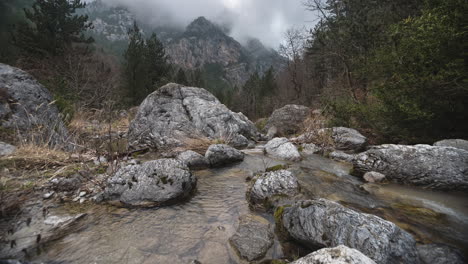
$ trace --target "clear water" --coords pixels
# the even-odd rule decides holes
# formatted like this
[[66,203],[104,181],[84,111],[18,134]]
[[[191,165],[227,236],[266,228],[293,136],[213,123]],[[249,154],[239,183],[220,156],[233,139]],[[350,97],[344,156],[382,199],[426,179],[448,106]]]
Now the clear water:
[[[92,208],[87,221],[87,226],[83,231],[69,235],[46,248],[36,259],[44,261],[51,260],[68,263],[189,263],[193,260],[197,260],[204,264],[217,263],[242,263],[228,243],[228,239],[234,234],[240,215],[250,213],[245,197],[247,185],[245,177],[281,162],[263,156],[260,151],[249,151],[244,162],[227,168],[206,170],[194,172],[198,179],[197,192],[191,200],[175,206],[151,209],[123,209],[100,206]],[[375,185],[365,184],[355,177],[348,175],[351,166],[314,155],[299,163],[291,164],[291,169],[296,171],[304,192],[309,198],[324,197],[367,212],[376,214],[393,221],[413,234],[420,242],[443,242],[462,247],[468,244],[468,198],[462,194],[448,194],[397,185]],[[278,258],[283,256],[283,246],[276,240],[274,245],[265,258]],[[264,215],[272,222],[272,217]]]

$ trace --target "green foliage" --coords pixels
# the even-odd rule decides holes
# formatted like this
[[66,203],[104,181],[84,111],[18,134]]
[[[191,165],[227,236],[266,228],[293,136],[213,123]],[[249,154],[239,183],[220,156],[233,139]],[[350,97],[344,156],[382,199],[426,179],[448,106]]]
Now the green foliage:
[[129,43],[124,55],[125,61],[124,72],[126,80],[126,88],[128,95],[131,100],[129,103],[133,105],[138,105],[149,94],[154,91],[156,87],[168,81],[168,76],[170,75],[171,67],[167,60],[163,45],[157,38],[156,34],[153,33],[151,37],[145,41],[138,26],[135,22],[132,28],[128,29]]
[[177,73],[176,78],[176,83],[183,85],[189,85],[189,83],[187,79],[186,75],[183,69],[181,68],[180,68]]
[[51,55],[60,55],[73,43],[90,43],[94,40],[91,38],[85,38],[83,32],[92,27],[91,23],[89,23],[87,15],[75,15],[76,10],[87,6],[79,0],[67,1],[69,0],[36,0],[30,9],[24,8],[24,14],[28,22],[19,23],[15,37],[15,43],[21,50],[31,54],[42,56]]
[[288,166],[286,165],[278,164],[280,165],[273,166],[266,169],[265,172],[271,172],[275,171],[284,170],[288,168]]
[[449,0],[424,9],[421,16],[408,18],[393,26],[390,31],[391,42],[377,50],[370,66],[373,73],[373,93],[382,103],[381,117],[388,123],[389,134],[403,138],[416,137],[418,142],[425,141],[430,142],[442,137],[465,137],[468,133],[468,105],[468,95],[466,53],[466,40],[468,35],[464,17],[468,11],[467,1]]

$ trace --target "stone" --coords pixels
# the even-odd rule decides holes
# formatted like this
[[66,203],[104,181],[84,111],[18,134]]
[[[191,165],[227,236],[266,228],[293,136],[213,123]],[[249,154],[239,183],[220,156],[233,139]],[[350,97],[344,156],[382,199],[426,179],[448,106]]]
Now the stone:
[[49,192],[48,192],[44,194],[43,195],[43,199],[49,199],[56,193],[53,191]]
[[216,145],[211,145],[208,149],[205,154],[205,158],[208,160],[209,164],[213,167],[218,167],[232,163],[238,162],[244,160],[244,153],[234,148],[224,144],[214,144]]
[[191,169],[196,169],[205,168],[209,166],[207,159],[202,155],[194,151],[189,150],[178,154],[177,159],[183,162]]
[[244,215],[240,217],[240,220],[239,226],[235,234],[229,239],[230,243],[238,253],[240,257],[249,261],[257,260],[264,257],[269,248],[273,245],[274,237],[269,222],[265,219],[261,217],[252,215]]
[[284,160],[293,161],[298,161],[302,158],[298,150],[295,145],[290,142],[287,138],[274,138],[267,143],[264,148],[265,148],[266,153],[272,156],[273,157]]
[[370,183],[375,183],[382,182],[385,178],[386,176],[383,174],[377,172],[371,171],[373,172],[366,172],[363,177],[364,179],[365,180]]
[[425,245],[418,245],[417,248],[420,257],[423,264],[461,264],[466,263],[464,258],[460,251],[449,246],[441,244],[427,244]]
[[354,158],[354,155],[348,154],[342,151],[334,151],[330,153],[329,152],[329,157],[334,160],[348,162],[352,162]]
[[323,150],[320,147],[312,143],[303,143],[302,145],[301,143],[302,152],[303,154],[308,155],[316,154],[321,152]]
[[65,142],[69,139],[68,132],[62,120],[57,107],[50,92],[40,84],[29,74],[19,69],[0,63],[0,126],[5,129],[11,129],[21,139],[27,138],[31,139],[37,143],[42,143],[54,146],[58,145],[70,148]]
[[468,151],[450,147],[442,147],[426,145],[417,145],[413,146],[405,145],[395,145],[389,144],[374,147],[365,152],[356,155],[353,161],[354,168],[354,172],[359,175],[371,171],[379,172],[385,175],[388,180],[427,188],[443,190],[468,190]]
[[0,157],[3,156],[7,156],[12,154],[16,151],[16,147],[14,146],[0,141]]
[[340,150],[359,151],[363,149],[367,144],[367,138],[354,129],[343,127],[332,127],[331,130],[331,135],[333,139],[336,149]]
[[81,186],[82,182],[82,177],[78,174],[74,174],[68,177],[59,178],[55,178],[50,181],[55,191],[60,192],[69,192],[77,190]]
[[266,135],[266,139],[269,140],[273,139],[277,134],[278,136],[278,128],[277,130],[276,126],[273,126],[269,128]]
[[108,179],[105,194],[107,200],[115,200],[120,201],[123,205],[145,207],[160,206],[170,204],[188,198],[193,192],[196,186],[197,179],[189,170],[186,164],[176,159],[160,159],[146,162],[140,165],[130,165],[119,169],[115,175]]
[[286,105],[280,109],[276,109],[269,118],[265,127],[265,131],[269,131],[271,127],[275,127],[278,132],[271,135],[272,136],[286,136],[295,134],[299,132],[302,128],[303,122],[309,117],[311,113],[311,109],[305,106],[299,105]]
[[458,139],[446,139],[437,142],[433,144],[434,146],[447,147],[452,147],[465,150],[468,151],[468,140]]
[[416,243],[414,239],[411,235],[394,224],[379,217],[372,215],[358,212],[347,208],[337,203],[324,199],[319,199],[315,200],[310,200],[300,201],[289,207],[285,206],[279,208],[275,214],[281,228],[292,238],[312,248],[334,247],[339,245],[343,245],[358,250],[376,262],[384,264],[389,263],[419,263],[419,257],[416,250]]
[[247,147],[249,140],[256,141],[259,134],[254,124],[245,116],[241,113],[235,113],[231,111],[224,105],[220,103],[218,99],[206,90],[201,88],[187,87],[172,83],[161,87],[146,98],[141,104],[135,117],[131,122],[128,133],[129,146],[134,149],[147,148],[158,149],[184,145],[186,140],[191,139],[206,138],[213,139],[222,139],[228,142],[232,140],[234,145]]
[[373,260],[369,258],[357,250],[341,245],[333,248],[324,248],[314,252],[291,263],[292,264],[376,264]]
[[263,173],[259,175],[254,178],[247,192],[247,197],[250,204],[262,206],[263,205],[274,203],[274,199],[277,198],[292,197],[298,195],[300,189],[298,181],[296,177],[291,171],[285,170],[280,170]]

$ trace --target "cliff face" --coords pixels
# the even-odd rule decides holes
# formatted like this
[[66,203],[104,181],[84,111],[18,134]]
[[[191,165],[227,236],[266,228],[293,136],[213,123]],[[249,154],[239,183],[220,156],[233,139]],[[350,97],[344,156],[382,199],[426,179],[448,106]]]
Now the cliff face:
[[[153,27],[137,20],[144,36],[149,36],[152,32],[156,33],[165,46],[171,62],[179,67],[189,70],[202,69],[207,65],[214,65],[221,68],[222,76],[218,76],[233,86],[241,86],[247,81],[251,74],[257,71],[261,74],[271,67],[280,68],[284,60],[275,50],[266,48],[258,39],[251,39],[243,46],[225,32],[217,25],[203,17],[199,17],[189,24],[184,31],[166,26],[162,27]],[[121,7],[109,7],[97,1],[87,5],[86,12],[95,26],[90,33],[95,38],[97,43],[103,45],[118,55],[122,55],[128,42],[127,29],[131,27],[136,19],[134,15],[126,9]]]

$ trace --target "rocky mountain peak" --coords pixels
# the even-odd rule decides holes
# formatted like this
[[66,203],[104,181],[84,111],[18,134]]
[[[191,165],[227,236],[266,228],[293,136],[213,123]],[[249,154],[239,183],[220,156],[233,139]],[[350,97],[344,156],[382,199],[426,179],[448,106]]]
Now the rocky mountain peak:
[[225,35],[223,31],[217,26],[213,23],[204,17],[202,16],[196,19],[186,27],[185,35],[190,36],[208,36]]

